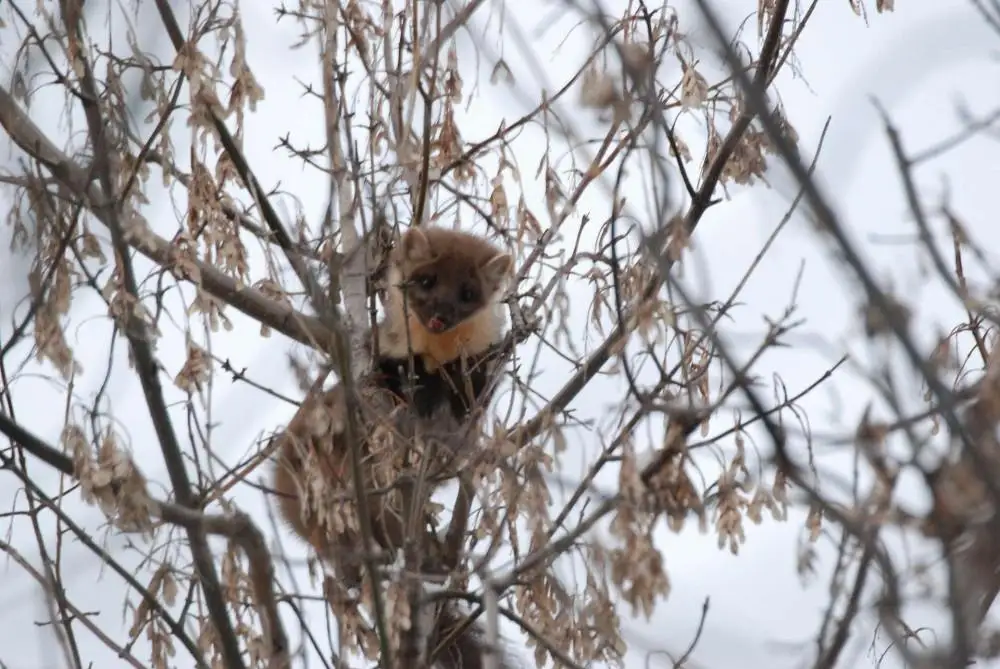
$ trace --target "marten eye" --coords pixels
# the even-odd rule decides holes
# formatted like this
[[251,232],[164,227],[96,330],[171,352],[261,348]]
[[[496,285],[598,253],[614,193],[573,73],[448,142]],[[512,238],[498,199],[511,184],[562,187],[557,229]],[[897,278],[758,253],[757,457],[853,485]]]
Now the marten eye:
[[431,274],[424,274],[415,276],[411,280],[412,283],[422,289],[427,290],[431,289],[435,285],[437,276]]
[[472,287],[468,285],[463,285],[460,291],[460,299],[464,302],[468,303],[475,302],[478,297],[477,291]]

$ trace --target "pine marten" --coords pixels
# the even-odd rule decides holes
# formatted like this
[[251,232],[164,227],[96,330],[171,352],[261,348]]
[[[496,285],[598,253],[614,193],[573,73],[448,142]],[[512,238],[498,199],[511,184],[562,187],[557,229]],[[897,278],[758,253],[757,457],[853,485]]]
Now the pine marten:
[[[453,435],[479,418],[470,414],[489,402],[492,354],[504,337],[505,325],[499,299],[513,269],[513,257],[477,235],[434,227],[410,228],[400,239],[390,258],[385,318],[379,327],[372,372],[362,375],[357,384],[362,406],[361,422],[363,470],[367,490],[386,490],[394,485],[407,449],[385,438],[389,433],[409,438],[415,424]],[[361,583],[360,534],[353,510],[349,451],[345,442],[346,412],[343,388],[339,386],[307,398],[280,436],[273,486],[277,492],[279,513],[295,533],[309,542],[348,587]],[[368,503],[374,540],[388,552],[402,547],[405,532],[399,492],[369,494]],[[481,629],[471,625],[442,651],[437,662],[449,669],[475,669],[482,666]],[[460,620],[462,615],[446,607],[429,642],[431,650]],[[461,490],[454,511],[461,520],[461,535],[469,513],[470,493]],[[446,436],[440,441],[453,451],[466,445]]]

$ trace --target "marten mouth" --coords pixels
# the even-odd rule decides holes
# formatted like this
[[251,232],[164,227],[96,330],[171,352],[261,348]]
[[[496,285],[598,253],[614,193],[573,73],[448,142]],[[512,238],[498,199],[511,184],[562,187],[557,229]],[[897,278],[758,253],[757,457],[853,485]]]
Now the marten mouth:
[[442,333],[448,329],[447,324],[439,317],[436,316],[431,318],[427,322],[427,327],[431,332],[438,333]]

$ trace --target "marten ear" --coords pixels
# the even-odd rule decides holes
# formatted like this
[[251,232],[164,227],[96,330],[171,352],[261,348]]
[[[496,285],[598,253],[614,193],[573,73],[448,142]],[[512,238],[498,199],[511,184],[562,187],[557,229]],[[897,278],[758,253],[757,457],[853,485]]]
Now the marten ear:
[[432,255],[429,241],[425,233],[419,227],[410,227],[402,237],[400,241],[400,249],[402,258],[412,263],[418,263],[427,261],[432,259]]
[[512,272],[514,264],[513,256],[508,253],[499,253],[487,261],[481,268],[482,275],[484,279],[493,290],[499,288]]

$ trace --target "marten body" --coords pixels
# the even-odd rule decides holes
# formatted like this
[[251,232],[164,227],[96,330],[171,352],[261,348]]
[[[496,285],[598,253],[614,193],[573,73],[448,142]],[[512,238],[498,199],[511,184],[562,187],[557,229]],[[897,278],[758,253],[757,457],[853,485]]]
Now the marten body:
[[424,358],[414,358],[411,369],[410,361],[386,357],[378,358],[373,375],[373,381],[396,397],[405,400],[419,418],[429,418],[445,406],[453,418],[463,421],[475,407],[481,406],[488,397],[487,392],[493,376],[491,370],[492,356],[486,353],[452,361],[437,366],[430,371]]
[[[391,258],[386,316],[378,329],[378,345],[372,369],[357,381],[363,411],[359,427],[366,489],[375,491],[367,497],[374,540],[386,551],[402,547],[405,530],[398,491],[384,493],[395,481],[408,448],[400,448],[399,437],[410,438],[416,424],[436,432],[447,450],[464,448],[470,422],[476,422],[480,408],[489,401],[493,352],[504,336],[504,322],[498,301],[513,267],[513,258],[478,236],[437,228],[411,228],[401,239]],[[354,509],[349,452],[345,435],[347,415],[343,388],[339,386],[307,398],[280,437],[274,480],[280,514],[292,530],[314,547],[319,555],[330,563],[346,586],[360,585],[362,545],[356,517],[343,509]],[[438,660],[446,667],[471,669],[482,665],[482,657],[473,657],[476,631],[471,629]],[[469,499],[460,494],[454,512],[467,518]]]

